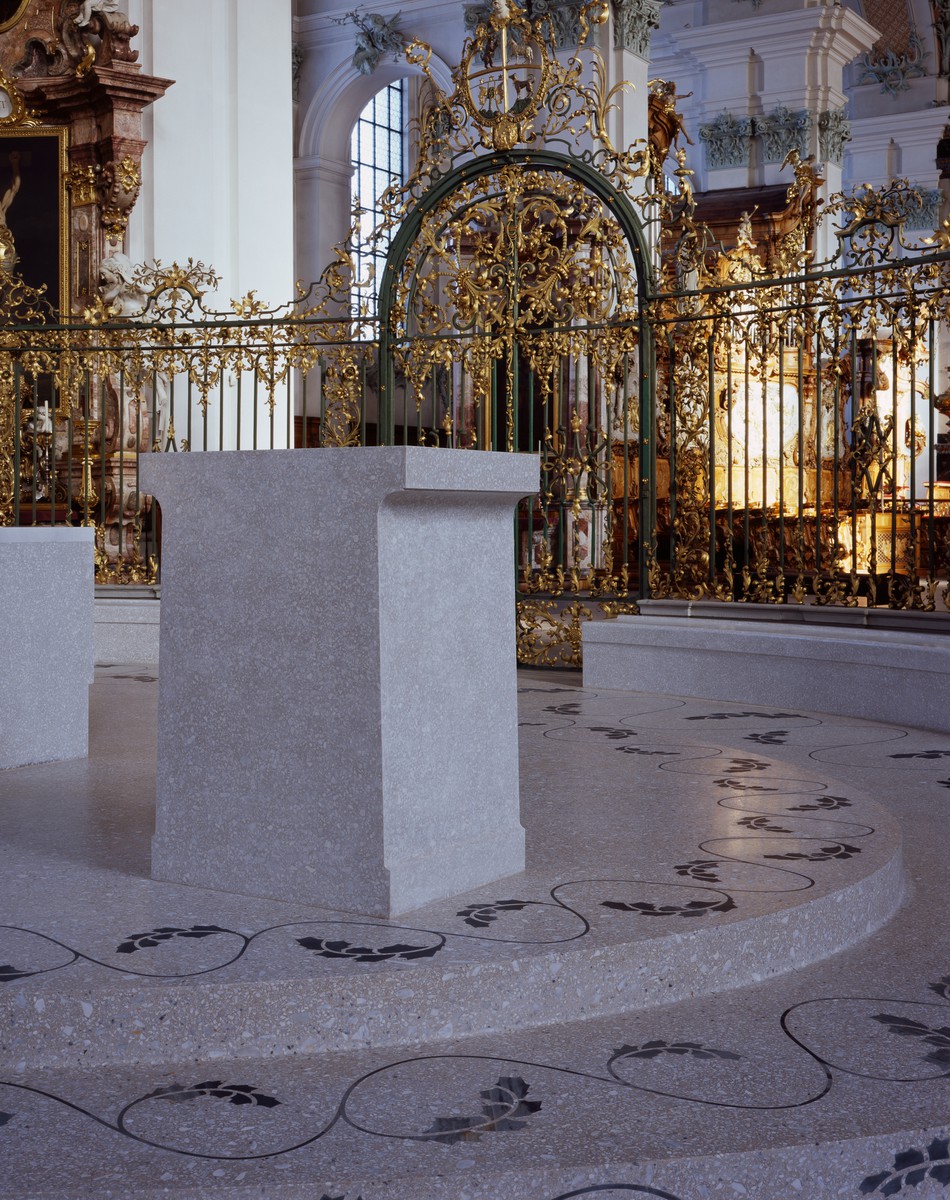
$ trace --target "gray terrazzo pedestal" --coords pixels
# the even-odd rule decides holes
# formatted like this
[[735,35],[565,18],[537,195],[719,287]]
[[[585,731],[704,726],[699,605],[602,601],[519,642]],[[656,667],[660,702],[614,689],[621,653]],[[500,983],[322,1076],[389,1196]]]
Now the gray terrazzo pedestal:
[[0,610],[3,614],[4,646],[0,700],[0,769],[85,756],[88,751],[89,688],[93,678],[93,618],[94,572],[93,531],[89,528],[0,528]]
[[392,915],[524,869],[524,834],[519,820],[512,519],[515,501],[539,487],[536,457],[404,447],[150,456],[143,463],[143,489],[159,499],[163,515],[161,650],[156,821],[151,872],[156,878],[376,915]]

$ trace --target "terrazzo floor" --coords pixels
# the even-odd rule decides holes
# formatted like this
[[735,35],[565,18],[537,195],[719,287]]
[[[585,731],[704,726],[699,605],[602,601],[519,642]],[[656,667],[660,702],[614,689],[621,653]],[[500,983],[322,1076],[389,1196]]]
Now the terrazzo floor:
[[817,714],[631,693],[585,691],[574,674],[520,672],[522,800],[529,867],[524,874],[386,922],[149,880],[157,682],[148,667],[100,667],[92,691],[90,759],[0,772],[0,1198],[297,1197],[308,1200],[566,1200],[570,1196],[699,1198],[950,1197],[950,936],[946,923],[950,736]]

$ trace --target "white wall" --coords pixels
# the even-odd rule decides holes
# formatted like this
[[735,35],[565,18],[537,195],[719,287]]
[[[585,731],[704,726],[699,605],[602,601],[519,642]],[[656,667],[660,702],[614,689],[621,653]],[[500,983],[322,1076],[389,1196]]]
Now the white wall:
[[[149,144],[143,156],[143,188],[128,225],[127,252],[134,262],[187,263],[189,257],[214,269],[221,279],[216,292],[207,293],[206,307],[230,312],[230,301],[253,291],[269,308],[287,305],[295,296],[291,0],[267,0],[266,17],[258,0],[130,0],[128,17],[141,27],[134,43],[144,72],[176,81],[145,115],[144,132]],[[240,422],[234,378],[225,379],[223,420],[218,419],[219,392],[213,392],[206,436],[202,412],[193,395],[189,410],[187,381],[174,380],[173,419],[178,440],[191,433],[192,448],[223,446],[229,448],[288,444],[290,395],[284,388],[276,394],[272,437],[270,412],[263,388],[253,403],[253,377],[244,379]]]
[[143,161],[143,191],[130,222],[129,253],[134,260],[186,261],[190,256],[214,267],[222,277],[219,295],[223,302],[255,288],[261,298],[275,305],[287,302],[294,295],[293,240],[293,115],[291,99],[291,0],[267,0],[265,17],[259,0],[132,0],[128,15],[143,29],[135,41],[144,71],[176,82],[147,115],[148,148]]

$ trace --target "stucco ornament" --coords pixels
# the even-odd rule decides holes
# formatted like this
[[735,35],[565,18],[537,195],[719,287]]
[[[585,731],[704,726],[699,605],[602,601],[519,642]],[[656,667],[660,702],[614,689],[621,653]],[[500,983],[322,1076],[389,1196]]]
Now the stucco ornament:
[[374,72],[384,55],[391,54],[394,60],[402,53],[406,41],[398,28],[401,12],[388,19],[377,13],[366,13],[356,10],[346,17],[356,28],[355,49],[352,61],[354,66],[361,74],[369,76]]

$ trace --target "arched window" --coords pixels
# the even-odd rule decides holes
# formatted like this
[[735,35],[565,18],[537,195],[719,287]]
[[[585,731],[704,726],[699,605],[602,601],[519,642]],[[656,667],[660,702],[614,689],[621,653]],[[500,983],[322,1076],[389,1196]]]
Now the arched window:
[[374,268],[373,284],[368,288],[361,288],[353,297],[354,312],[365,306],[375,313],[379,281],[388,251],[388,241],[370,242],[370,236],[383,218],[378,200],[391,183],[404,181],[406,173],[407,88],[405,79],[399,79],[380,90],[364,108],[353,130],[351,141],[351,158],[353,166],[352,199],[363,210],[357,235],[356,262],[359,279],[367,278],[370,267]]

